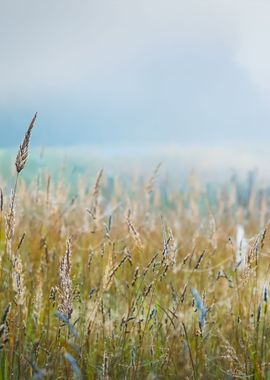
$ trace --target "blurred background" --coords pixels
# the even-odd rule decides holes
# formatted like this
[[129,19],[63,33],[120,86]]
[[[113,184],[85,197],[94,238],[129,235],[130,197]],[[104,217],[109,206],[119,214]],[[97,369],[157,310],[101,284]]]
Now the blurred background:
[[38,122],[33,133],[32,146],[36,161],[45,152],[50,156],[71,157],[75,162],[96,160],[112,170],[124,165],[153,165],[161,161],[174,171],[188,170],[193,167],[208,173],[222,174],[231,170],[246,171],[256,167],[263,176],[268,177],[270,126],[270,25],[269,21],[270,3],[262,0],[211,0],[135,0],[80,0],[36,1],[0,0],[0,133],[1,165],[4,166],[4,157],[21,142],[26,128],[34,113],[38,111]]

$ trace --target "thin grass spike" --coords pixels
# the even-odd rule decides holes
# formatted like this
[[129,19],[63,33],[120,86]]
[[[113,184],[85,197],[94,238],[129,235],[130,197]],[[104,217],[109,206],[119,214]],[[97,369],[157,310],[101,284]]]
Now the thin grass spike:
[[37,113],[36,112],[32,120],[24,137],[23,143],[21,144],[17,155],[15,164],[16,168],[18,174],[23,170],[27,161],[28,155],[29,146],[32,130],[33,128],[37,117]]

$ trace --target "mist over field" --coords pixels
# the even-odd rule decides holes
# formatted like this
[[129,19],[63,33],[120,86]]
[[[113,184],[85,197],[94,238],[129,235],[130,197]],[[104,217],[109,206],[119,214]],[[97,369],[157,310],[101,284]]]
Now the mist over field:
[[[188,176],[191,171],[195,171],[203,183],[212,182],[225,182],[232,176],[236,174],[244,180],[250,171],[255,171],[258,180],[267,183],[270,179],[269,164],[270,154],[267,148],[256,149],[249,146],[228,146],[195,144],[191,145],[170,144],[152,145],[148,144],[139,146],[121,146],[109,144],[111,145],[74,146],[64,147],[32,147],[31,154],[25,175],[29,178],[34,177],[40,169],[50,172],[58,172],[61,166],[65,167],[70,179],[75,181],[78,175],[93,175],[101,168],[109,175],[130,175],[133,171],[144,176],[150,176],[157,165],[161,164],[160,176],[168,176],[169,180],[183,182]],[[10,170],[14,171],[14,158],[16,154],[16,148],[5,148],[0,150],[0,171],[8,177]]]
[[2,0],[0,4],[0,42],[1,50],[0,73],[0,129],[1,133],[0,146],[18,146],[26,126],[35,111],[39,112],[36,131],[33,135],[32,144],[40,146],[99,145],[107,147],[139,146],[143,143],[148,146],[167,144],[221,146],[228,147],[239,144],[239,151],[245,143],[253,148],[267,143],[270,138],[270,78],[269,73],[270,55],[267,47],[270,34],[269,18],[270,4],[264,1],[192,1],[104,1],[53,1],[39,2],[28,0],[23,2]]

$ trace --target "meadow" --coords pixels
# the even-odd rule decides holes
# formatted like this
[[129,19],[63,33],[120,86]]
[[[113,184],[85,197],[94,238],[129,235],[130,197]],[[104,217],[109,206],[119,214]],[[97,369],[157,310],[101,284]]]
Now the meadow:
[[157,165],[149,176],[131,172],[129,176],[110,175],[104,170],[96,170],[97,162],[90,168],[91,176],[85,175],[83,170],[65,177],[65,169],[53,158],[54,174],[37,165],[34,175],[24,176],[27,171],[30,139],[35,120],[33,118],[18,152],[5,157],[5,172],[1,173],[0,196],[0,379],[230,379],[241,378],[270,379],[270,359],[269,342],[270,334],[268,298],[270,261],[269,216],[270,188],[257,182],[252,171],[244,182],[235,175],[224,183],[210,184],[201,182],[193,172],[179,186],[162,175],[163,166]]

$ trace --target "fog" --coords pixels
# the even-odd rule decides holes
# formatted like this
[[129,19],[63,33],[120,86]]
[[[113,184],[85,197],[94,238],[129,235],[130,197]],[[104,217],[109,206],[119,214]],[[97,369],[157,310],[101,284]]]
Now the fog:
[[34,112],[38,111],[38,120],[32,143],[36,145],[50,145],[59,146],[72,145],[133,146],[177,143],[187,145],[198,144],[216,146],[247,145],[259,148],[270,138],[270,53],[268,47],[270,28],[268,19],[270,4],[262,1],[180,1],[176,0],[160,1],[147,0],[81,1],[60,0],[36,1],[0,0],[0,129],[1,133],[0,146],[14,146],[19,143],[26,127]]

